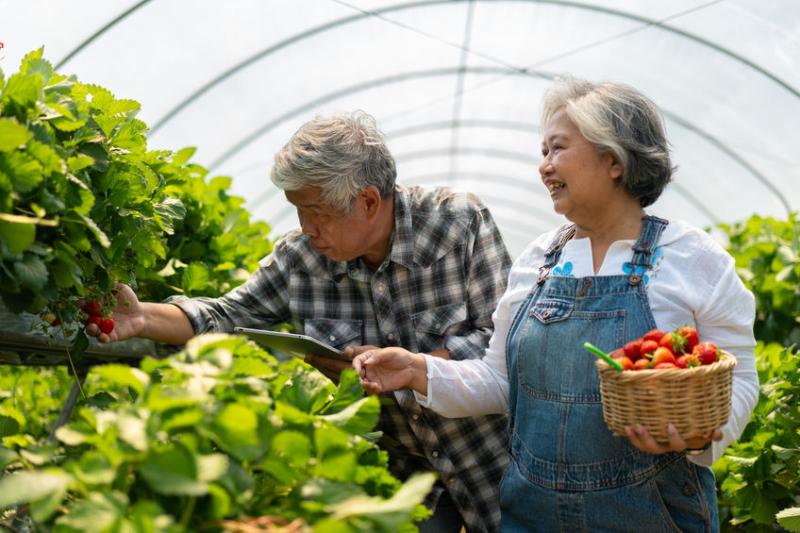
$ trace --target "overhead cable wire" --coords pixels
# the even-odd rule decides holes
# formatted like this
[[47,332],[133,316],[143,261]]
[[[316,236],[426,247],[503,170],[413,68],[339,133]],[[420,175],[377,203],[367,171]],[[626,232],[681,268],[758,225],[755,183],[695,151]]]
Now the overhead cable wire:
[[451,118],[450,134],[451,138],[450,145],[451,151],[449,157],[449,173],[448,184],[453,184],[458,173],[458,150],[461,130],[459,126],[462,112],[464,88],[469,54],[468,50],[471,40],[474,12],[475,4],[475,0],[469,0],[465,27],[458,72],[455,78],[456,82],[456,86],[455,90],[457,95],[453,100],[453,106]]
[[69,53],[55,65],[54,70],[60,70],[62,66],[87,47],[94,41],[113,27],[126,18],[131,14],[152,0],[142,0],[106,24]]

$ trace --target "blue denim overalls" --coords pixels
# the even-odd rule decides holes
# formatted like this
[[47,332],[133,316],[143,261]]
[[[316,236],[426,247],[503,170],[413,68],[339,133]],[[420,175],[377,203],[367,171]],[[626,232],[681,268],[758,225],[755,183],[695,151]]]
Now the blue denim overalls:
[[714,475],[709,468],[691,464],[682,452],[653,455],[639,451],[624,437],[614,437],[603,421],[596,358],[582,347],[586,340],[608,353],[656,327],[647,298],[643,275],[651,265],[651,257],[667,221],[646,215],[630,266],[631,275],[577,278],[549,276],[566,242],[574,235],[574,225],[563,232],[549,247],[538,281],[514,318],[507,342],[507,360],[510,386],[509,399],[512,462],[501,484],[501,532],[541,531],[554,532],[614,531],[619,532],[709,532],[718,530]]

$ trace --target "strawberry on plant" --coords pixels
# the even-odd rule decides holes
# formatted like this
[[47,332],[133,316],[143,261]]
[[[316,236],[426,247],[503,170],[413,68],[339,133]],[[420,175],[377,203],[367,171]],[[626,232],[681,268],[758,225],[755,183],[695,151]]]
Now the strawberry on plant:
[[694,349],[692,353],[697,355],[702,364],[706,365],[714,363],[718,360],[719,352],[715,344],[711,342],[700,342]]
[[100,320],[99,328],[102,333],[109,334],[114,330],[114,320],[110,318]]
[[88,319],[87,323],[97,325],[98,327],[99,328],[102,321],[102,317],[98,316],[90,316]]
[[661,330],[656,328],[649,331],[642,337],[643,341],[652,340],[658,343],[664,335],[664,332]]
[[48,325],[52,327],[56,327],[60,325],[61,321],[54,313],[50,312],[45,312],[40,315],[43,321],[45,321]]
[[93,301],[86,304],[83,309],[88,315],[93,316],[100,316],[102,313],[102,304],[97,301]]

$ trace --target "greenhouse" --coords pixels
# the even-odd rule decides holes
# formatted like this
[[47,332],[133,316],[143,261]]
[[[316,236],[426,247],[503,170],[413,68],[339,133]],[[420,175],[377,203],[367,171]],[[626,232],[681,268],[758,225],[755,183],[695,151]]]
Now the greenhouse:
[[[546,383],[562,375],[531,354],[530,342],[571,345],[593,384],[604,442],[621,442],[648,465],[684,464],[697,478],[646,478],[673,487],[695,516],[663,494],[659,509],[673,531],[702,525],[728,532],[800,531],[800,245],[800,166],[796,161],[800,136],[800,3],[789,0],[584,0],[235,0],[228,2],[173,0],[0,1],[0,531],[155,531],[412,532],[552,530],[592,511],[625,476],[571,485],[585,470],[534,450],[548,439],[521,415],[562,393]],[[644,405],[612,435],[606,367],[582,346],[588,340],[615,366],[630,341],[639,340],[635,355],[655,374],[654,352],[638,354],[648,328],[682,339],[669,347],[675,362],[694,350],[683,327],[696,326],[700,342],[715,341],[713,363],[688,362],[697,377],[731,356],[725,383],[668,416],[683,438],[625,436],[625,426],[644,421]],[[631,89],[658,107],[670,159],[652,203],[633,189],[627,160],[592,136],[592,158],[558,163],[562,140],[594,134],[552,90],[577,79]],[[385,145],[400,193],[371,185],[346,200],[366,213],[343,210],[313,187],[292,188],[302,156],[338,171],[312,143],[335,116],[356,120],[375,147]],[[349,346],[403,347],[424,370],[394,392],[370,373],[380,364],[369,351],[351,371]],[[307,335],[338,350],[347,371],[278,347],[233,332],[239,326]],[[588,175],[587,164],[620,169],[613,191],[566,177]],[[600,300],[611,277],[639,295],[607,313]],[[724,421],[694,433],[677,418],[703,420],[719,397]],[[601,140],[638,127],[635,119],[615,114]],[[552,492],[553,503],[519,510],[539,490]],[[653,529],[631,514],[621,531]],[[446,359],[478,359],[463,366],[433,359],[444,349]],[[641,404],[665,404],[649,392]],[[605,269],[620,256],[620,275]],[[636,470],[629,458],[616,471]],[[635,235],[622,222],[636,219]]]

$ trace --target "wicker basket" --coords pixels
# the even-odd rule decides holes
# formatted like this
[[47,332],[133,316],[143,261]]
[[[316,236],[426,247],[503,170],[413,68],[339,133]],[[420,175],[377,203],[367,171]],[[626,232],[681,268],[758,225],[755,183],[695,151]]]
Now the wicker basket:
[[731,409],[732,374],[737,359],[728,352],[720,351],[720,359],[713,364],[684,369],[621,371],[611,368],[605,361],[597,360],[604,420],[615,436],[626,436],[625,427],[641,423],[657,441],[667,442],[667,426],[671,421],[683,439],[707,435],[712,430],[727,424]]

